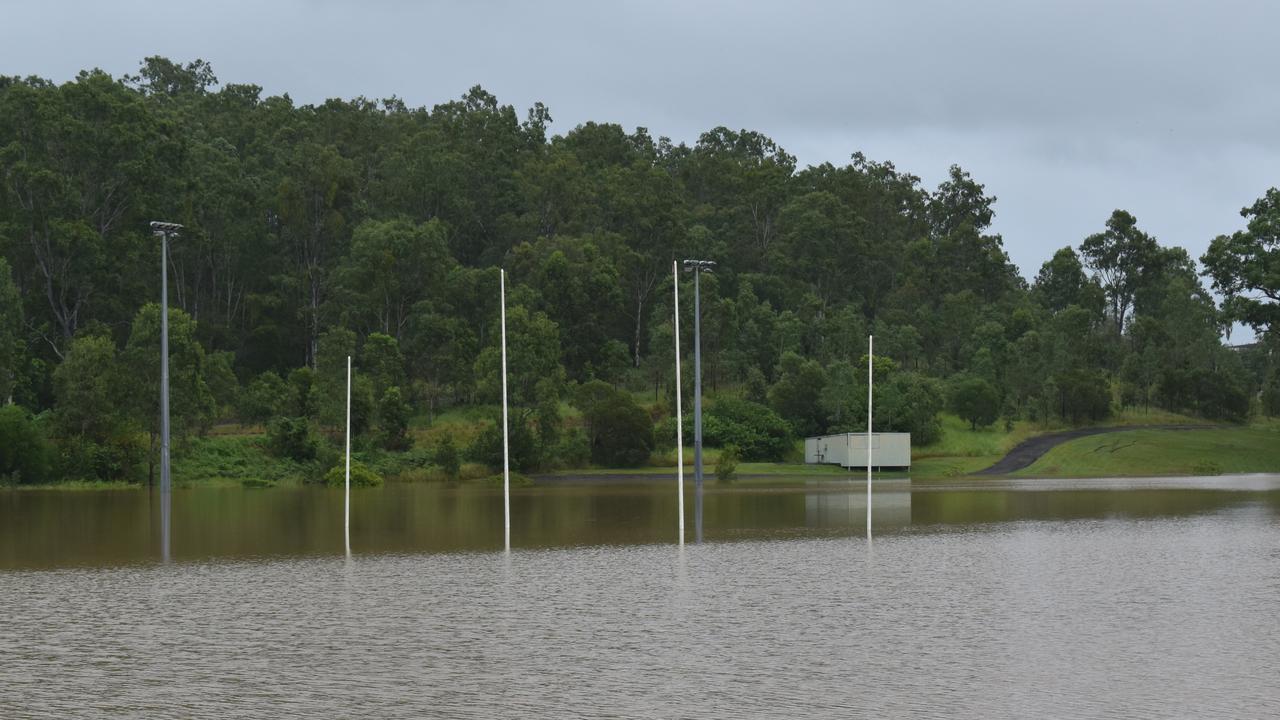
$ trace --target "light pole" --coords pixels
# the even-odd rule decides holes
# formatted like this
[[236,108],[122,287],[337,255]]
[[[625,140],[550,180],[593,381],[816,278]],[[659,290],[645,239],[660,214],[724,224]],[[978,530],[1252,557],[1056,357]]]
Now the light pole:
[[696,500],[699,506],[695,512],[698,540],[701,541],[701,494],[703,486],[702,431],[702,389],[700,326],[700,274],[712,272],[716,263],[709,260],[697,260],[685,259],[683,263],[685,270],[693,272],[695,277],[694,338],[695,359],[694,368],[695,377],[694,402],[694,452]]
[[153,233],[161,239],[161,381],[160,394],[161,416],[161,512],[162,553],[166,562],[169,557],[170,496],[171,487],[170,460],[169,366],[168,357],[167,275],[167,240],[184,228],[179,224],[157,221],[149,223]]

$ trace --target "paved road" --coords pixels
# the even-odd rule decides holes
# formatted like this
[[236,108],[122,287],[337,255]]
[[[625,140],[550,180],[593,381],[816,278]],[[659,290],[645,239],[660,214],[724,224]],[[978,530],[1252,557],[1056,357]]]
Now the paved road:
[[1014,447],[1006,456],[993,465],[974,474],[979,475],[997,475],[1010,473],[1030,466],[1050,449],[1067,441],[1082,437],[1135,430],[1162,430],[1179,431],[1212,429],[1216,427],[1211,425],[1134,425],[1132,426],[1094,427],[1046,434],[1031,438]]

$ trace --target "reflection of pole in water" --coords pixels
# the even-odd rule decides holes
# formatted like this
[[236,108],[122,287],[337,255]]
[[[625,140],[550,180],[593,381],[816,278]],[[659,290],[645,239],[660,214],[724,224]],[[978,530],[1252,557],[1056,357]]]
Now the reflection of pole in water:
[[703,541],[703,487],[700,485],[696,485],[695,494],[695,540],[700,545]]
[[170,521],[171,493],[170,488],[166,486],[162,486],[160,491],[161,497],[161,544],[162,558],[163,562],[167,563],[171,560],[170,547]]

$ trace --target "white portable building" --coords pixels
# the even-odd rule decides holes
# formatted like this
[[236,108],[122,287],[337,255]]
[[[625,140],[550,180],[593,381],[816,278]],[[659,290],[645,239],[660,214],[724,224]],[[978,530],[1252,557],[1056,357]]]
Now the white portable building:
[[[835,464],[847,468],[866,468],[867,446],[867,433],[844,433],[805,438],[805,463],[810,464]],[[877,468],[909,468],[911,463],[911,446],[910,433],[871,433],[872,465]]]

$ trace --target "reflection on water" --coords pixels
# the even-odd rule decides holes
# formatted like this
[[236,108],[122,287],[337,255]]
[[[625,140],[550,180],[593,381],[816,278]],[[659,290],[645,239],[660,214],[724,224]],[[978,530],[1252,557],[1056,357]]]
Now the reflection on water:
[[823,483],[789,488],[708,486],[704,500],[705,545],[675,544],[675,498],[662,487],[551,487],[513,493],[512,552],[502,552],[501,493],[399,485],[353,493],[352,558],[342,552],[342,493],[318,489],[186,489],[173,492],[172,564],[160,563],[159,508],[147,491],[0,492],[0,649],[0,717],[446,717],[469,718],[652,717],[961,717],[1275,717],[1280,715],[1280,634],[1276,620],[1280,569],[1280,481],[1260,477],[1139,481],[1113,491],[1098,483],[882,483],[874,492],[876,547],[864,541],[865,495],[860,484]]
[[[1280,480],[1277,475],[1125,481],[1030,481],[935,483],[884,481],[875,485],[873,530],[878,534],[1022,521],[1062,521],[1116,517],[1149,518],[1200,515],[1254,502],[1280,515]],[[163,522],[158,493],[130,489],[93,491],[0,491],[0,569],[153,562],[164,556]],[[249,489],[204,487],[173,490],[170,544],[173,558],[178,562],[210,558],[343,554],[343,492],[318,488]],[[555,485],[512,492],[512,547],[525,548],[674,543],[677,499],[664,482],[632,486]],[[433,485],[394,485],[353,491],[351,540],[354,553],[489,551],[503,548],[501,492]],[[784,487],[708,485],[703,500],[689,503],[696,542],[760,538],[865,534],[866,499],[861,483],[825,480]]]

